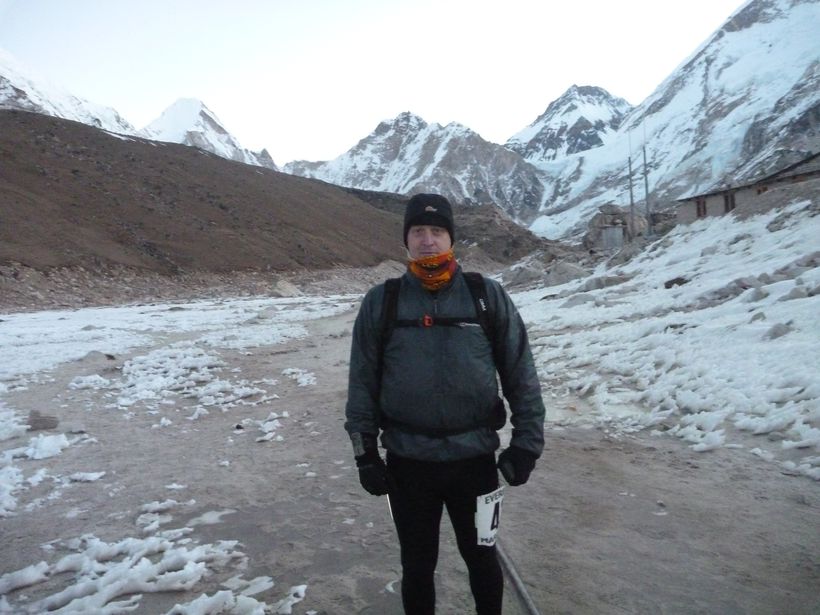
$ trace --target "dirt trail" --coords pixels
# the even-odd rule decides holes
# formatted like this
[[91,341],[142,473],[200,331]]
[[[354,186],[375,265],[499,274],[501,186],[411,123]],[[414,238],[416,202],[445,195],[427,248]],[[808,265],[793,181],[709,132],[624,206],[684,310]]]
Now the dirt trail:
[[[191,410],[182,399],[162,412],[173,423],[164,429],[151,428],[160,418],[140,411],[127,420],[119,410],[106,410],[102,391],[71,391],[67,385],[73,377],[116,367],[83,360],[60,368],[51,380],[5,396],[7,405],[22,413],[32,410],[56,417],[60,423],[51,433],[80,428],[97,441],[71,446],[53,459],[26,462],[26,475],[43,466],[55,475],[106,470],[106,476],[98,482],[77,484],[27,513],[22,509],[36,497],[46,497],[52,488],[44,484],[22,494],[18,515],[1,520],[0,574],[44,560],[43,543],[92,533],[108,541],[141,534],[136,524],[141,504],[173,497],[184,502],[166,527],[179,527],[205,512],[231,510],[218,524],[196,526],[194,536],[199,541],[240,540],[249,562],[243,577],[271,576],[277,586],[255,598],[274,604],[291,585],[308,584],[306,599],[294,607],[293,613],[392,615],[400,613],[398,549],[385,498],[370,497],[360,489],[343,425],[352,312],[308,323],[310,337],[286,344],[244,352],[222,351],[225,370],[249,381],[275,377],[278,398],[258,407],[240,407],[188,421]],[[782,475],[776,466],[730,449],[694,454],[679,440],[640,433],[615,439],[595,428],[547,428],[547,449],[528,486],[507,489],[500,537],[542,613],[820,613],[820,494],[817,484],[805,478]],[[438,578],[439,613],[471,613],[465,572],[445,518]],[[158,613],[204,593],[213,594],[236,570],[223,570],[186,593],[144,595],[138,613]],[[258,431],[235,428],[244,418],[263,419],[273,412],[282,414],[281,441],[256,442]],[[317,384],[302,387],[281,373],[290,367],[313,371]],[[505,614],[523,613],[508,586]],[[170,484],[187,485],[183,492],[169,492]]]

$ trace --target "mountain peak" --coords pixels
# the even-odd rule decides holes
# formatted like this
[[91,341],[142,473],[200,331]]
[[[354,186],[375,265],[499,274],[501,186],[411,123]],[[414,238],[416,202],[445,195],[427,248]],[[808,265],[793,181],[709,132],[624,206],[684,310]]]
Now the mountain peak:
[[609,103],[613,102],[628,105],[626,101],[611,94],[604,88],[596,86],[580,86],[573,84],[557,99],[551,103],[545,113],[549,113],[549,107],[553,106],[558,107],[578,101],[586,103],[592,102],[593,103],[598,102]]
[[59,86],[50,83],[25,66],[7,51],[0,49],[0,108],[18,109],[76,121],[114,133],[140,136],[148,139],[194,146],[231,160],[273,169],[278,169],[267,151],[256,153],[241,147],[224,127],[214,113],[200,100],[193,98],[180,98],[171,105],[153,122],[139,131],[124,119],[113,109],[90,102],[72,95]]
[[592,86],[586,85],[580,86],[576,84],[572,84],[557,100],[559,100],[570,97],[589,97],[610,98],[611,94],[603,88],[596,86]]
[[377,133],[383,133],[388,131],[415,132],[425,129],[428,125],[422,118],[408,111],[401,113],[394,118],[389,120],[382,121],[376,129]]
[[278,169],[267,152],[257,153],[244,149],[222,124],[216,115],[200,100],[193,98],[180,98],[162,112],[158,118],[140,131],[140,135],[150,139],[193,146],[231,160],[269,168]]
[[197,115],[203,113],[213,114],[201,100],[194,98],[188,98],[184,97],[178,99],[165,110],[181,113],[186,113],[192,115]]
[[172,142],[182,142],[190,130],[197,130],[202,131],[213,130],[220,134],[228,134],[214,113],[209,110],[202,101],[194,98],[180,98],[163,111],[160,116],[141,131],[144,135],[157,140]]
[[373,191],[403,194],[436,191],[459,203],[480,204],[491,202],[508,204],[510,200],[527,197],[540,202],[536,170],[517,155],[500,145],[487,142],[475,132],[454,121],[443,127],[438,123],[428,124],[415,114],[404,112],[392,120],[383,122],[352,149],[331,161],[316,163],[297,161],[286,164],[283,171],[344,186]]
[[574,84],[558,98],[549,104],[546,110],[530,125],[509,139],[506,146],[533,163],[555,160],[557,158],[595,148],[604,145],[610,135],[616,131],[626,113],[632,108],[625,100],[613,96],[603,88],[595,86],[579,86]]

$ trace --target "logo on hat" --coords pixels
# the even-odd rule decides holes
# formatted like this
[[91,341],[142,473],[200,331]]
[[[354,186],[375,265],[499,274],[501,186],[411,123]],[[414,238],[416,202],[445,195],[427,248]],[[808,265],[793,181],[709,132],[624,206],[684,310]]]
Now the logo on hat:
[[434,207],[430,205],[429,205],[425,207],[425,211],[432,212],[437,212],[437,208]]

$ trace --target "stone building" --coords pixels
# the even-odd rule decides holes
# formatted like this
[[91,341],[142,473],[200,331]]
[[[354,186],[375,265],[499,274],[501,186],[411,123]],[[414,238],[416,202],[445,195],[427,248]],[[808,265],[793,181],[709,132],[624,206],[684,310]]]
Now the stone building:
[[678,223],[690,223],[697,219],[729,213],[742,217],[753,215],[803,199],[818,200],[820,196],[820,153],[816,153],[778,171],[748,183],[720,188],[701,194],[696,194],[678,199],[677,218]]

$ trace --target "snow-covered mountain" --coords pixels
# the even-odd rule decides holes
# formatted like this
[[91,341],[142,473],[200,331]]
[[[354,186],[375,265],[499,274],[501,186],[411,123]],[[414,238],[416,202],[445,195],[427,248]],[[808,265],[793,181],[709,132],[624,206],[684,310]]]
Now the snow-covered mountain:
[[627,101],[613,96],[600,87],[572,85],[561,97],[550,103],[546,111],[531,124],[507,140],[506,147],[518,153],[531,162],[535,163],[553,160],[605,145],[617,130],[623,118],[633,108]]
[[818,150],[820,146],[820,47],[817,43],[817,27],[820,22],[820,4],[815,0],[752,0],[737,11],[648,97],[625,117],[617,133],[604,146],[538,165],[547,178],[546,193],[553,196],[540,205],[540,216],[530,227],[543,236],[555,237],[579,230],[599,206],[610,203],[623,206],[629,203],[629,165],[631,156],[635,199],[643,202],[643,149],[645,145],[651,207],[670,207],[677,198],[729,185],[741,184]]
[[294,161],[283,166],[285,172],[361,189],[409,194],[428,191],[439,192],[458,202],[472,204],[494,202],[520,221],[529,222],[537,215],[537,208],[551,197],[544,191],[551,178],[537,167],[540,163],[601,146],[611,139],[624,115],[631,107],[626,101],[612,96],[602,88],[573,85],[529,126],[510,139],[505,146],[486,141],[473,131],[457,123],[447,125],[429,124],[409,111],[379,124],[375,130],[350,150],[333,160],[324,162]]
[[283,170],[288,173],[317,178],[334,184],[368,190],[393,192],[403,194],[430,191],[440,192],[460,202],[476,204],[492,202],[503,204],[507,210],[517,216],[526,214],[516,210],[516,205],[542,201],[542,183],[536,169],[519,155],[503,146],[486,141],[475,132],[457,123],[451,123],[443,127],[437,123],[429,124],[412,113],[406,112],[389,121],[381,122],[374,131],[346,153],[329,162],[313,162],[297,161],[286,164]]
[[0,49],[0,108],[20,109],[76,121],[116,133],[143,137],[154,140],[178,143],[197,147],[228,159],[278,170],[268,151],[253,152],[242,147],[202,102],[190,99],[182,99],[173,104],[156,120],[142,130],[138,130],[118,114],[114,109],[93,103],[73,95],[61,87],[50,82],[22,64],[6,51]]
[[[644,208],[644,169],[652,210],[669,209],[682,196],[740,183],[782,167],[820,149],[820,51],[816,33],[820,18],[820,0],[750,0],[685,60],[646,100],[634,108],[597,87],[572,87],[531,124],[512,136],[505,145],[490,143],[462,124],[432,125],[409,112],[383,123],[342,156],[327,162],[296,161],[285,166],[285,171],[355,188],[402,193],[437,191],[466,204],[494,202],[539,235],[552,238],[582,235],[587,222],[602,205],[629,206],[631,192],[637,204]],[[0,52],[0,104],[69,118],[117,132],[137,133],[114,112],[33,82],[16,68],[9,55]],[[193,145],[234,160],[276,168],[267,152],[256,153],[243,149],[200,101],[178,101],[139,135]]]
[[489,198],[539,235],[555,238],[581,234],[587,222],[602,204],[629,205],[631,165],[634,201],[644,202],[644,167],[652,209],[672,207],[676,198],[722,185],[744,182],[761,173],[772,171],[820,148],[820,51],[816,33],[820,18],[819,0],[751,0],[734,14],[639,105],[631,110],[627,103],[596,87],[573,87],[548,106],[544,114],[509,139],[504,152],[461,125],[429,125],[409,113],[379,125],[375,131],[343,155],[329,162],[287,164],[283,170],[357,188],[407,193],[436,190],[460,202],[475,203]]
[[6,51],[0,49],[0,108],[15,108],[76,121],[116,133],[131,134],[135,133],[135,128],[118,114],[114,109],[96,104],[70,94],[61,87],[33,74],[31,70],[24,66]]
[[244,148],[239,143],[225,128],[213,112],[200,99],[184,98],[178,100],[164,111],[161,116],[140,131],[139,135],[153,140],[176,143],[197,147],[227,159],[278,170],[267,149],[257,153]]

